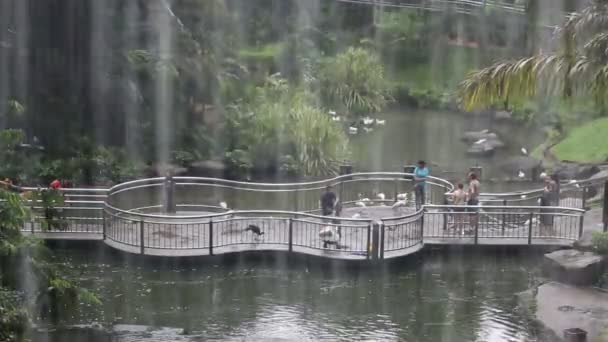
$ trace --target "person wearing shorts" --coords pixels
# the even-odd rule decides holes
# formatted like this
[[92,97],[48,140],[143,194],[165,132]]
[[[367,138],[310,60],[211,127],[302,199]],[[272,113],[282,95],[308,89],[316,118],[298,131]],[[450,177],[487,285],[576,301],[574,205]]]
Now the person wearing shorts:
[[464,214],[463,214],[466,210],[465,203],[466,205],[467,194],[464,190],[464,185],[460,182],[457,186],[456,190],[451,193],[450,194],[452,201],[452,205],[453,205],[452,209],[454,213],[454,228],[464,230]]
[[418,161],[418,166],[414,170],[414,178],[415,186],[414,184],[415,196],[416,210],[419,210],[425,203],[426,178],[428,177],[429,171],[427,167],[425,161]]
[[469,176],[469,183],[467,195],[468,195],[467,207],[467,211],[473,213],[470,217],[471,226],[474,227],[479,223],[477,222],[478,218],[477,214],[479,202],[480,187],[481,185],[476,174],[472,172]]

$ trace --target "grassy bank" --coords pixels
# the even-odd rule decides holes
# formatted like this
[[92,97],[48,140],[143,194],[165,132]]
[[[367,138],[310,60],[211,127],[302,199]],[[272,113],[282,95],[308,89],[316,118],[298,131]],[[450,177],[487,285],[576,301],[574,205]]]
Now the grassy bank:
[[552,151],[557,158],[561,160],[566,160],[578,162],[603,162],[608,160],[608,118],[601,118],[589,122],[579,127],[572,130],[565,139],[553,147]]

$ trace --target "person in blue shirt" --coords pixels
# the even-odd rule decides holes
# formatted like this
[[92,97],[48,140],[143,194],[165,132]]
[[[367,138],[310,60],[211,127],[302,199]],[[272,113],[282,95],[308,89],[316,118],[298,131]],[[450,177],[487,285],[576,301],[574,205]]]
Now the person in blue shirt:
[[419,210],[425,202],[425,194],[426,180],[429,174],[429,170],[426,166],[426,162],[422,160],[418,162],[418,166],[414,170],[414,178],[415,186],[414,184],[416,209]]

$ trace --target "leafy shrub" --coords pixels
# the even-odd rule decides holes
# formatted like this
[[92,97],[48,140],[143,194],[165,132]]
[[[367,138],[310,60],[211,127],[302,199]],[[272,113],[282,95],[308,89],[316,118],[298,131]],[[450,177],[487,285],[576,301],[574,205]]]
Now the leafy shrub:
[[592,244],[593,248],[596,253],[604,255],[608,255],[608,232],[594,232],[592,236]]
[[387,77],[379,57],[374,53],[364,49],[351,47],[344,52],[326,60],[320,70],[321,89],[326,105],[360,115],[381,111],[387,104],[393,101],[392,94],[392,84]]

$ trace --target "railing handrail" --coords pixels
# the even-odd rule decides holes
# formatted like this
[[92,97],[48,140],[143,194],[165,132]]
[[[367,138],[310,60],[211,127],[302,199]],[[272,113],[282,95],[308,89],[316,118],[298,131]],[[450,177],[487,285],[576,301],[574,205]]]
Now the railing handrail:
[[[275,189],[276,188],[292,188],[302,190],[309,186],[315,186],[326,185],[341,181],[344,181],[354,177],[383,176],[395,178],[398,177],[414,177],[413,173],[393,172],[364,172],[362,173],[354,173],[321,180],[305,182],[283,183],[247,182],[224,179],[220,178],[204,177],[190,177],[180,176],[172,177],[172,181],[185,181],[204,184],[214,184],[219,183],[246,186]],[[161,184],[167,179],[164,177],[156,177],[136,180],[115,185],[109,189],[109,195],[112,195],[115,191],[124,189],[134,185],[149,184]],[[451,189],[453,188],[453,184],[446,180],[432,176],[426,177],[430,181],[436,181],[437,184]]]
[[510,209],[536,210],[542,209],[545,210],[574,211],[583,214],[586,212],[584,209],[568,207],[552,206],[511,206],[507,205],[503,206],[489,205],[478,206],[466,205],[436,205],[430,204],[428,205],[424,205],[425,209],[438,209],[445,208],[449,209],[466,207],[467,208],[493,209],[507,210]]

